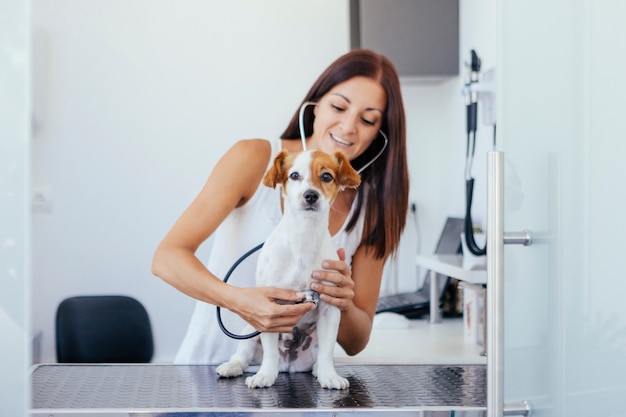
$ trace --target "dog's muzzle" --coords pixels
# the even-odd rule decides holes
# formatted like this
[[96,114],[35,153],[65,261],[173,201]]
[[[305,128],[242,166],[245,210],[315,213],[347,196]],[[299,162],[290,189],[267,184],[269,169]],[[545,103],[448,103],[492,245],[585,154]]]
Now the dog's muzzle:
[[303,195],[304,198],[307,204],[311,205],[315,204],[318,200],[319,196],[318,192],[311,190],[307,190]]
[[305,211],[317,211],[319,207],[318,206],[318,202],[320,197],[318,192],[313,190],[308,190],[302,194],[303,200],[302,204]]

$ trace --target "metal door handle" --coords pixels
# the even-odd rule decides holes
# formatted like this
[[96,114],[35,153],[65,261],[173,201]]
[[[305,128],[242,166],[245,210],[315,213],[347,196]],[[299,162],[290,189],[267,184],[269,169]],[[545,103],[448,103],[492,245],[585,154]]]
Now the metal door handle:
[[520,402],[508,403],[504,405],[503,416],[508,417],[508,416],[527,417],[531,417],[531,404],[525,400]]
[[504,239],[503,244],[520,244],[524,246],[529,246],[533,243],[533,239],[532,234],[529,230],[524,230],[520,232],[504,232],[503,239]]
[[[501,417],[505,416],[503,359],[504,343],[504,314],[503,301],[504,295],[502,282],[504,270],[504,244],[521,244],[525,246],[532,244],[532,233],[527,230],[520,232],[504,233],[504,153],[499,151],[490,151],[487,156],[487,304],[486,308],[487,322],[487,417]],[[521,415],[530,415],[529,407],[526,413]],[[507,414],[512,411],[508,409]]]

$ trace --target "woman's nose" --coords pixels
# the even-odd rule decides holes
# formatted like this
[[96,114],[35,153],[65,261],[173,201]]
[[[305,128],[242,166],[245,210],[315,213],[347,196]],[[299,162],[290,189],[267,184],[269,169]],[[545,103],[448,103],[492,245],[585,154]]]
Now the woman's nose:
[[358,116],[355,115],[345,114],[342,120],[342,126],[344,130],[345,133],[353,133],[356,131],[356,127],[357,121]]

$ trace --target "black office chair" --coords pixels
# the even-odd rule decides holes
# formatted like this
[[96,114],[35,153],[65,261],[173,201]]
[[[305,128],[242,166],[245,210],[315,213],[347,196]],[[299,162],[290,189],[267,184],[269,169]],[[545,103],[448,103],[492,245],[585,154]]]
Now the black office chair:
[[152,330],[150,320],[146,310],[140,302],[133,298],[126,296],[108,295],[110,296],[80,296],[68,298],[61,302],[56,313],[56,340],[57,362],[62,363],[147,363],[151,361],[154,351]]

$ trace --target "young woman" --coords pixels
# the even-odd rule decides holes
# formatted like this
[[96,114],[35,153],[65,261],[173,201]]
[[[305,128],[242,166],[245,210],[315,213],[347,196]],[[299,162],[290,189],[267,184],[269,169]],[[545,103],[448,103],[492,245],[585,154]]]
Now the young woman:
[[[290,333],[301,317],[315,306],[310,303],[292,304],[304,298],[302,293],[270,287],[254,287],[254,261],[241,264],[227,284],[222,281],[228,270],[243,254],[263,241],[281,217],[281,192],[261,185],[263,175],[276,154],[282,149],[294,152],[302,151],[304,139],[307,149],[317,149],[330,153],[339,150],[344,152],[361,175],[362,183],[358,190],[345,190],[336,198],[330,214],[329,228],[341,260],[324,262],[313,275],[313,279],[336,284],[330,287],[315,281],[311,289],[319,293],[322,301],[336,305],[343,312],[337,341],[349,355],[357,354],[366,346],[371,332],[385,260],[396,250],[405,224],[409,189],[406,156],[405,116],[397,72],[388,59],[369,50],[354,50],[340,57],[325,70],[311,88],[279,140],[251,139],[238,141],[220,159],[197,197],[176,222],[157,248],[152,265],[153,273],[186,294],[198,300],[185,338],[176,358],[177,363],[217,364],[227,360],[236,348],[237,341],[223,334],[217,325],[215,305],[234,312],[260,331]],[[199,246],[212,235],[214,240],[207,267],[194,255]]]

